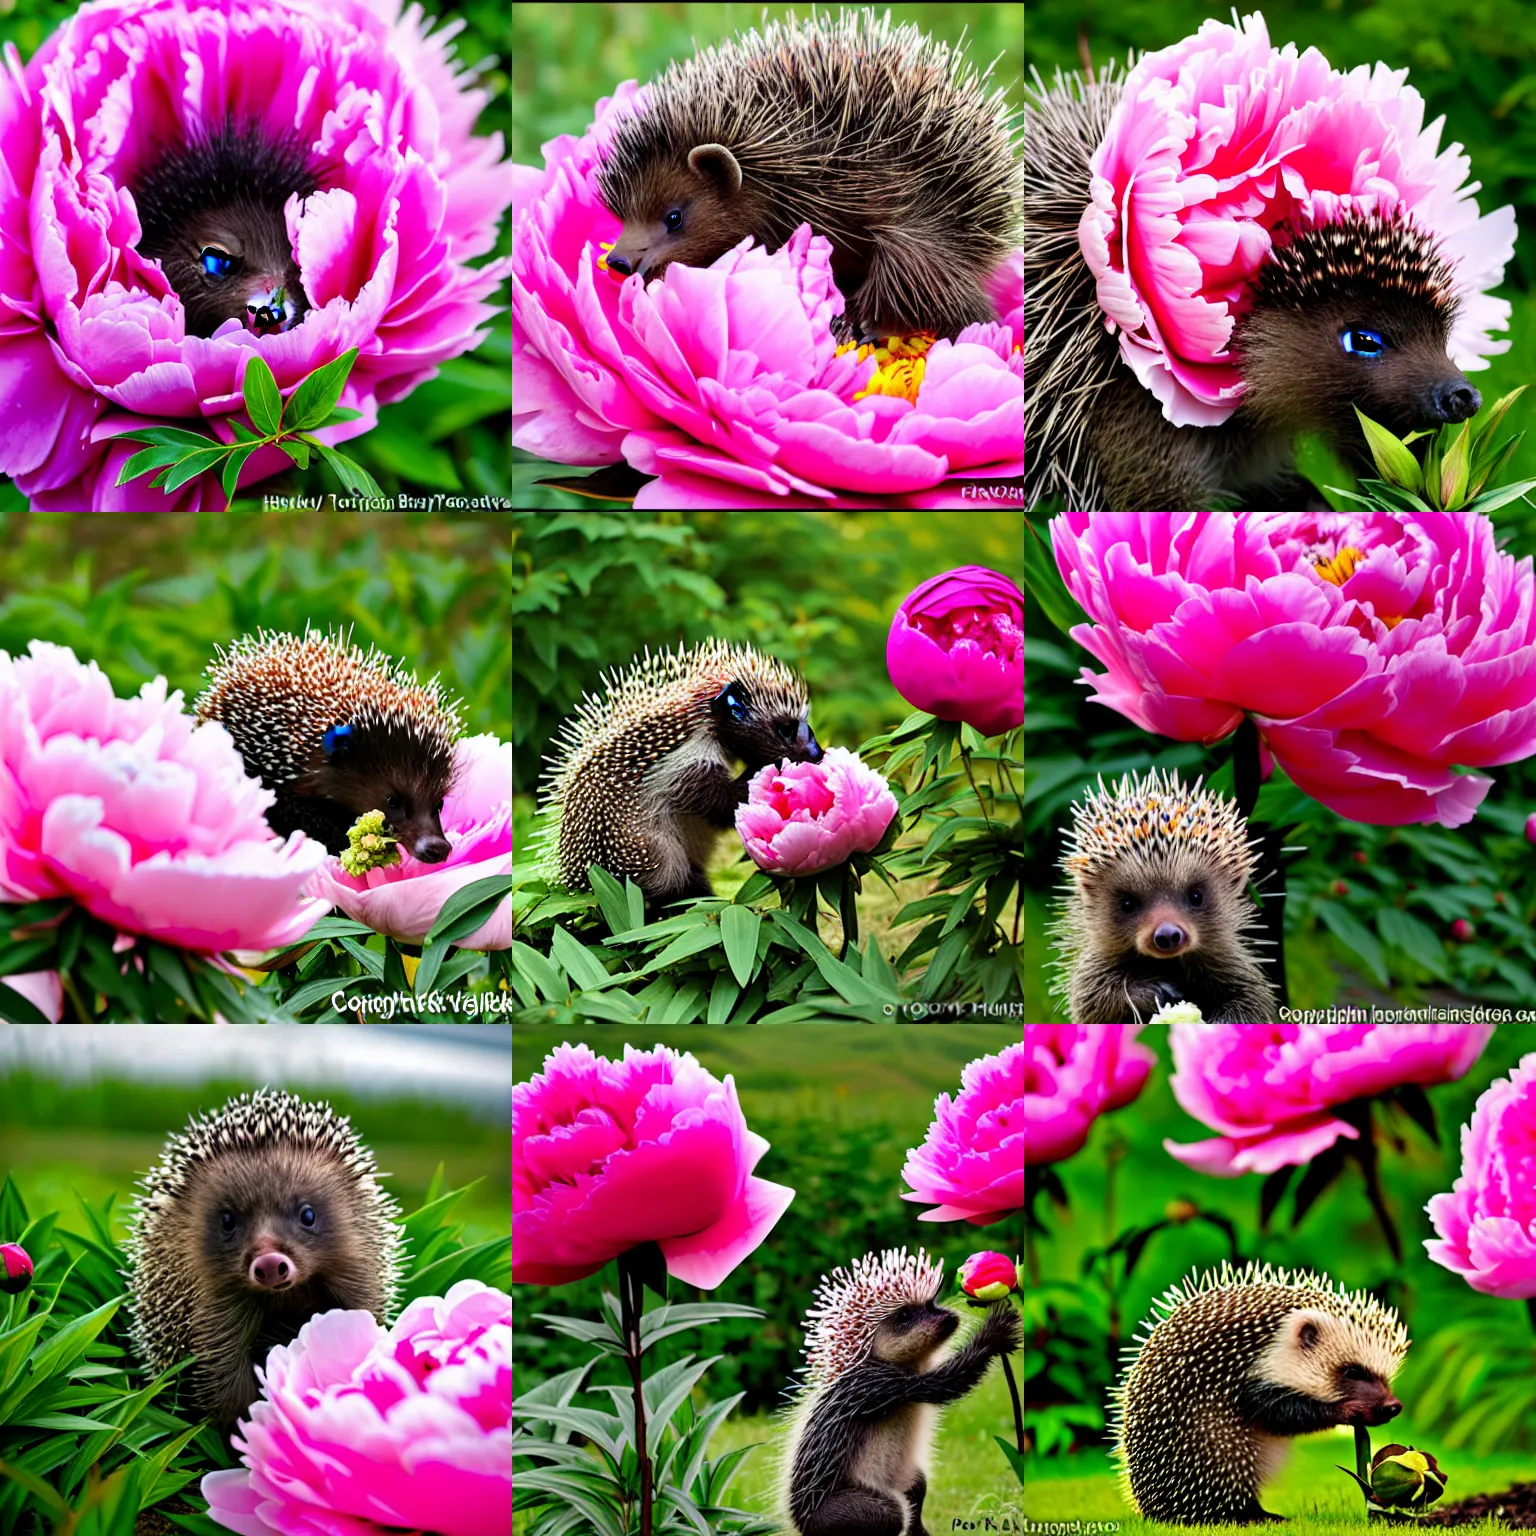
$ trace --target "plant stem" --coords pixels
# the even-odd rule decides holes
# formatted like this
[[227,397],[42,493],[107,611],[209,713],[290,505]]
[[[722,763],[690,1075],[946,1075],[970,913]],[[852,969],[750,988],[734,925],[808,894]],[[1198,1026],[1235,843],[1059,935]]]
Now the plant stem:
[[1011,1365],[1007,1356],[1003,1354],[1001,1358],[1005,1377],[1011,1394],[1017,1448],[1021,1456],[1024,1452],[1023,1421],[1021,1398]]
[[[1354,1428],[1357,1474],[1362,1482],[1369,1484],[1371,1449],[1369,1429],[1365,1425],[1357,1423]],[[1370,1495],[1366,1494],[1368,1521],[1370,1517]]]
[[1355,1146],[1355,1155],[1362,1169],[1368,1199],[1381,1227],[1395,1262],[1401,1265],[1403,1257],[1400,1238],[1394,1223],[1387,1209],[1379,1178],[1378,1151],[1375,1140],[1375,1127],[1367,1100],[1361,1135]]
[[634,1249],[619,1255],[621,1315],[626,1355],[633,1389],[636,1449],[640,1474],[640,1536],[652,1536],[652,1468],[646,1444],[646,1430],[641,1361],[640,1321],[644,1304],[643,1284],[634,1259]]
[[985,803],[973,774],[970,761],[971,752],[968,746],[961,744],[960,754],[963,767],[974,796],[977,801],[989,830],[992,830],[992,822]]
[[1532,1324],[1533,1330],[1536,1330],[1536,1296],[1525,1298],[1525,1304]]

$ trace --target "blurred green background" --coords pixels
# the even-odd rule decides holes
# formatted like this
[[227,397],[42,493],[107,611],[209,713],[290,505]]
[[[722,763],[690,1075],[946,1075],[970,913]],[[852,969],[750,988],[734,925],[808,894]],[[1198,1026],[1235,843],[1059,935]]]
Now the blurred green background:
[[28,515],[0,513],[0,649],[18,655],[33,638],[68,645],[80,659],[95,659],[122,697],[161,674],[193,704],[216,646],[259,627],[302,633],[306,627],[349,629],[356,644],[377,646],[425,676],[437,673],[465,701],[467,731],[508,738],[511,709],[509,589],[510,534],[505,517],[268,513],[240,520],[208,515]]
[[[1483,213],[1507,203],[1514,205],[1519,229],[1515,255],[1496,294],[1513,305],[1509,331],[1494,334],[1512,344],[1485,369],[1468,375],[1487,403],[1536,378],[1536,68],[1536,9],[1526,0],[1448,0],[1429,6],[1418,0],[1302,0],[1277,0],[1261,7],[1273,46],[1316,47],[1335,69],[1345,70],[1382,61],[1394,69],[1408,68],[1408,83],[1425,98],[1425,124],[1445,115],[1442,149],[1458,141],[1470,156],[1469,184],[1482,183],[1476,202]],[[1228,8],[1211,0],[1033,0],[1028,9],[1025,60],[1049,80],[1056,68],[1079,70],[1085,49],[1095,66],[1124,61],[1129,53],[1164,48],[1197,31],[1207,17],[1230,21]],[[1507,472],[1510,481],[1536,477],[1536,442],[1522,443]],[[1518,430],[1531,424],[1536,403],[1529,394],[1514,405],[1508,424]]]
[[[919,1221],[924,1203],[902,1200],[901,1171],[908,1149],[922,1145],[939,1093],[957,1094],[964,1064],[1018,1041],[1016,1025],[919,1026],[880,1032],[825,1024],[768,1031],[658,1028],[629,1043],[648,1050],[658,1043],[691,1053],[717,1078],[733,1075],[747,1126],[772,1144],[754,1173],[797,1190],[796,1198],[763,1243],[715,1290],[705,1293],[669,1280],[671,1301],[709,1300],[757,1306],[767,1319],[732,1321],[678,1335],[657,1345],[657,1366],[691,1355],[722,1355],[701,1384],[712,1402],[743,1391],[747,1397],[712,1445],[711,1455],[752,1442],[770,1442],[747,1459],[727,1502],[768,1513],[780,1430],[772,1418],[802,1364],[802,1321],[817,1282],[832,1267],[892,1246],[922,1247],[946,1263],[941,1302],[953,1303],[953,1271],[972,1251],[1018,1251],[1017,1222],[989,1226]],[[948,1531],[987,1494],[1020,1493],[992,1437],[1011,1433],[1011,1407],[1001,1371],[993,1369],[977,1392],[944,1412],[924,1520],[932,1531]],[[514,1349],[520,1381],[528,1385],[575,1366],[590,1353],[581,1345],[549,1333],[535,1319],[538,1313],[596,1317],[603,1287],[616,1291],[615,1266],[590,1278],[558,1288],[514,1286]],[[522,1083],[541,1070],[548,1051],[571,1037],[567,1031],[531,1027],[514,1031],[513,1078]],[[588,1025],[579,1039],[609,1059],[623,1057],[624,1028]],[[608,1361],[593,1374],[597,1382],[625,1380],[616,1363]]]
[[[1025,1459],[1031,1513],[1040,1518],[1121,1518],[1126,1512],[1102,1446],[1105,1400],[1120,1355],[1157,1298],[1191,1271],[1216,1267],[1233,1256],[1220,1222],[1230,1223],[1240,1260],[1319,1270],[1352,1289],[1367,1289],[1398,1310],[1413,1341],[1394,1389],[1406,1407],[1388,1430],[1372,1431],[1376,1447],[1393,1440],[1433,1451],[1451,1474],[1447,1501],[1536,1476],[1536,1407],[1529,1386],[1536,1373],[1536,1320],[1523,1302],[1484,1296],[1428,1257],[1422,1243],[1436,1235],[1423,1208],[1432,1195],[1449,1190],[1461,1171],[1460,1134],[1479,1096],[1536,1046],[1536,1027],[1501,1025],[1462,1080],[1425,1088],[1438,1124],[1438,1146],[1397,1107],[1375,1109],[1381,1185],[1404,1251],[1401,1264],[1393,1260],[1353,1162],[1293,1227],[1293,1198],[1304,1182],[1299,1170],[1264,1232],[1260,1220],[1261,1175],[1217,1178],[1181,1164],[1164,1149],[1165,1139],[1184,1146],[1218,1134],[1186,1114],[1172,1095],[1168,1030],[1145,1028],[1137,1038],[1159,1057],[1142,1094],[1122,1110],[1099,1116],[1082,1151],[1052,1167],[1066,1195],[1065,1207],[1044,1196],[1035,1208],[1045,1230],[1027,1238],[1025,1314],[1026,1431],[1042,1454]],[[1298,1467],[1264,1507],[1288,1516],[1336,1506],[1360,1524],[1360,1494],[1331,1463],[1353,1464],[1351,1436],[1343,1430],[1299,1445]],[[1124,1253],[1107,1262],[1105,1252],[1119,1237],[1154,1226],[1127,1275]]]
[[[510,433],[510,322],[505,309],[507,288],[503,283],[488,300],[501,311],[490,324],[490,335],[473,351],[442,365],[436,378],[415,390],[407,399],[379,411],[377,429],[342,446],[346,455],[367,467],[387,495],[457,494],[511,498],[508,458]],[[478,84],[488,95],[475,130],[480,136],[507,135],[509,27],[506,0],[419,0],[427,15],[461,27],[451,51],[460,64],[478,70]],[[24,63],[56,28],[80,8],[75,0],[0,0],[0,44],[15,43]],[[345,488],[318,460],[307,472],[294,468],[260,481],[236,502],[234,510],[261,510],[263,496],[342,494]],[[471,264],[478,267],[510,253],[510,218],[504,214],[496,246]],[[8,478],[0,475],[0,510],[24,510],[27,503]]]
[[[811,11],[809,4],[516,4],[512,10],[512,160],[542,167],[541,144],[561,134],[581,135],[591,125],[595,103],[626,80],[648,81],[671,61],[770,20]],[[979,69],[996,59],[993,77],[1016,107],[1022,107],[1024,7],[1016,2],[1001,4],[909,4],[890,7],[893,21],[913,23],[948,44],[961,45]],[[560,468],[519,450],[512,450],[517,507],[568,508],[595,504],[588,498],[535,485],[536,479],[560,474]],[[816,5],[818,15],[864,8],[857,5]],[[625,503],[599,502],[615,508]]]

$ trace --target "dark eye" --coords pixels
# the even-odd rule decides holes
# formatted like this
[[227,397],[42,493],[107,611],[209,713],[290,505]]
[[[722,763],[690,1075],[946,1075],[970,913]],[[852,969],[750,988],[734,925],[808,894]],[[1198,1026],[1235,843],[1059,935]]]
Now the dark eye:
[[1203,907],[1204,895],[1203,887],[1195,886],[1189,889],[1187,900],[1190,906],[1196,908]]
[[218,246],[203,247],[200,258],[203,269],[208,276],[220,279],[227,277],[234,269],[235,259],[229,252]]
[[1342,1368],[1340,1374],[1343,1378],[1354,1381],[1369,1381],[1373,1378],[1371,1372],[1359,1365],[1350,1365]]
[[910,1307],[901,1308],[896,1314],[895,1319],[899,1325],[904,1327],[910,1325],[914,1318],[915,1314],[914,1309]]
[[739,721],[744,721],[748,715],[748,709],[744,702],[733,692],[727,695],[726,700],[727,707],[734,718]]
[[676,233],[682,228],[683,216],[681,208],[673,208],[668,210],[664,216],[664,225],[667,233]]
[[385,810],[388,814],[393,815],[400,813],[402,806],[400,798],[397,794],[391,793],[386,798]]
[[1340,333],[1341,344],[1346,353],[1362,357],[1379,357],[1387,348],[1382,336],[1376,331],[1363,328],[1351,328]]
[[785,720],[781,720],[775,723],[776,734],[785,741],[793,740],[797,732],[796,723]]
[[306,1205],[300,1209],[299,1218],[301,1225],[307,1228],[311,1228],[315,1225],[316,1214],[312,1206]]
[[223,1231],[227,1233],[231,1232],[235,1229],[237,1222],[236,1216],[231,1211],[223,1211],[220,1217],[221,1227]]
[[1135,896],[1128,894],[1123,894],[1117,899],[1120,912],[1128,914],[1138,910],[1139,902]]

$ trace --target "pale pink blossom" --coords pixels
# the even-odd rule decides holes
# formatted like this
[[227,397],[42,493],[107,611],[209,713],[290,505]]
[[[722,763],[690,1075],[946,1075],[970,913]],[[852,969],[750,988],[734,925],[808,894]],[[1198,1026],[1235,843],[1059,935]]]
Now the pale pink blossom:
[[1144,55],[1130,71],[1106,136],[1093,154],[1078,238],[1108,327],[1119,332],[1121,356],[1176,425],[1216,425],[1233,413],[1244,391],[1229,343],[1248,285],[1271,251],[1277,228],[1331,223],[1352,215],[1405,215],[1431,236],[1453,269],[1458,308],[1448,350],[1456,365],[1471,371],[1510,346],[1488,334],[1508,326],[1510,303],[1490,296],[1514,252],[1515,210],[1507,205],[1480,217],[1461,144],[1439,149],[1444,118],[1424,127],[1424,101],[1400,70],[1362,65],[1346,73],[1332,68],[1317,49],[1272,48],[1262,15],[1252,14],[1238,26],[1208,18],[1193,36]]
[[1494,1030],[1494,1025],[1247,1025],[1175,1024],[1170,1027],[1170,1046],[1176,1070],[1170,1082],[1176,1099],[1189,1115],[1222,1134],[1211,1140],[1182,1145],[1166,1139],[1163,1145],[1176,1159],[1207,1173],[1228,1177],[1306,1163],[1342,1138],[1357,1140],[1360,1131],[1334,1113],[1334,1107],[1406,1084],[1425,1086],[1459,1080],[1478,1059]]
[[901,1175],[909,1189],[901,1195],[904,1200],[930,1203],[934,1208],[918,1213],[919,1221],[961,1221],[980,1226],[995,1224],[1023,1210],[1026,1126],[1025,1072],[1026,1044],[1022,1041],[994,1054],[974,1059],[962,1069],[960,1093],[953,1098],[946,1092],[935,1101],[935,1114],[922,1146],[909,1150]]
[[[57,971],[9,974],[0,978],[0,988],[11,987],[54,1023],[60,1022],[63,1011],[63,991],[61,979]],[[0,991],[0,1012],[3,1012],[4,994]]]
[[324,903],[302,898],[304,887],[327,855],[323,846],[296,832],[284,843],[272,833],[262,815],[274,796],[248,776],[227,732],[217,723],[198,724],[161,677],[145,684],[135,698],[119,699],[96,663],[81,664],[68,648],[33,640],[25,657],[0,653],[0,900],[29,901],[68,897],[116,928],[196,951],[259,950],[285,945],[301,937],[326,909]]
[[[474,269],[468,261],[489,251],[511,194],[499,137],[475,138],[472,125],[486,96],[455,66],[448,45],[458,25],[431,30],[419,6],[379,0],[99,0],[82,6],[23,67],[12,44],[0,80],[0,224],[6,229],[0,274],[0,465],[38,510],[192,510],[225,505],[216,474],[203,475],[170,495],[149,488],[150,476],[116,487],[120,466],[143,445],[110,442],[115,433],[149,424],[206,427],[227,443],[250,359],[264,357],[286,396],[306,374],[357,346],[360,354],[339,403],[364,414],[322,434],[332,444],[371,428],[379,407],[405,396],[443,361],[475,346],[492,311],[483,301],[507,270],[500,262]],[[140,222],[130,185],[150,154],[229,119],[305,144],[320,168],[318,192],[286,206],[289,233],[311,310],[288,331],[258,338],[230,319],[210,339],[186,335],[184,311],[157,264],[139,256]],[[288,465],[282,452],[268,448],[250,458],[240,479],[245,485]]]
[[245,1536],[383,1536],[395,1530],[431,1531],[440,1536],[505,1536],[511,1529],[511,1303],[507,1295],[470,1278],[455,1283],[444,1296],[413,1300],[387,1331],[366,1311],[331,1310],[310,1318],[292,1344],[273,1346],[258,1374],[264,1391],[233,1437],[244,1468],[206,1473],[200,1487],[214,1521]]
[[657,1241],[669,1272],[690,1286],[714,1289],[762,1243],[794,1198],[795,1191],[752,1174],[770,1144],[747,1128],[731,1075],[718,1081],[689,1054],[660,1045],[646,1052],[625,1044],[620,1061],[597,1056],[586,1044],[563,1044],[547,1056],[542,1073],[513,1086],[513,1278],[518,1284],[557,1285],[583,1278],[638,1244]]
[[781,876],[812,875],[846,862],[856,852],[877,848],[898,807],[885,779],[846,748],[830,748],[818,762],[791,762],[763,767],[749,781],[748,800],[736,810],[735,823],[750,856],[759,867]]
[[635,507],[976,507],[987,486],[1023,473],[1022,256],[1004,263],[988,286],[1005,319],[969,327],[953,341],[938,341],[916,362],[840,351],[830,328],[844,303],[831,275],[831,244],[804,225],[773,255],[746,240],[706,268],[675,265],[648,283],[637,273],[618,284],[598,263],[600,242],[617,240],[621,225],[600,201],[594,172],[618,115],[645,103],[645,94],[628,82],[597,104],[595,123],[580,140],[564,136],[545,145],[546,172],[518,171],[512,252],[513,436],[515,446],[567,464],[602,465],[624,460],[653,479],[638,493]]
[[[457,773],[453,787],[445,798],[440,820],[452,850],[446,860],[435,864],[421,863],[402,847],[400,864],[371,870],[362,876],[350,875],[334,857],[319,870],[309,892],[376,930],[407,943],[424,941],[445,902],[460,888],[484,878],[511,873],[511,746],[490,734],[465,739],[456,746]],[[509,895],[484,924],[456,942],[457,947],[485,951],[511,947],[511,899]]]
[[1032,1165],[1060,1162],[1080,1151],[1099,1115],[1125,1106],[1139,1095],[1156,1061],[1155,1053],[1135,1039],[1143,1025],[1091,1025],[1043,1024],[1024,1026],[1025,1162]]
[[1462,1169],[1450,1192],[1434,1195],[1425,1207],[1438,1236],[1423,1243],[1431,1259],[1463,1277],[1473,1290],[1504,1298],[1536,1298],[1536,1052],[1523,1057],[1507,1079],[1498,1079],[1479,1097],[1470,1121],[1461,1131]]
[[1276,762],[1303,791],[1343,816],[1373,825],[1433,821],[1455,828],[1471,819],[1493,780],[1457,770],[1502,765],[1536,755],[1536,580],[1531,559],[1502,552],[1487,516],[1462,513],[1064,514],[1052,521],[1052,543],[1066,587],[1092,620],[1071,633],[1107,670],[1081,673],[1095,698],[1155,734],[1210,745],[1226,737],[1249,713]]

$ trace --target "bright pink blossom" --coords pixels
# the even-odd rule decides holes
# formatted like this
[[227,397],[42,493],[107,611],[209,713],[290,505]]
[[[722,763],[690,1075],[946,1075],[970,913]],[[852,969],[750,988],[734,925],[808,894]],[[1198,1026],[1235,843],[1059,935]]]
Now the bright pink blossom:
[[[511,745],[489,734],[461,740],[456,749],[457,774],[453,788],[445,798],[440,819],[452,850],[447,860],[436,864],[423,864],[402,848],[400,865],[374,869],[362,876],[349,875],[335,858],[326,862],[309,890],[353,919],[405,942],[420,943],[427,935],[445,902],[459,889],[478,880],[511,872]],[[487,921],[455,944],[473,950],[506,949],[511,945],[511,900],[509,896]]]
[[1453,827],[1469,821],[1493,781],[1454,769],[1507,764],[1536,754],[1536,583],[1531,560],[1500,552],[1488,517],[1469,513],[1301,513],[1063,514],[1051,524],[1057,564],[1070,591],[1094,622],[1071,632],[1108,670],[1082,673],[1098,700],[1154,733],[1210,745],[1232,732],[1249,712],[1277,763],[1303,791],[1343,816],[1373,825],[1433,821]]
[[1504,1298],[1536,1298],[1536,1052],[1523,1057],[1507,1079],[1496,1079],[1478,1100],[1470,1121],[1461,1131],[1462,1171],[1451,1192],[1433,1195],[1426,1207],[1438,1237],[1423,1243],[1432,1260],[1461,1275],[1473,1290]]
[[[59,1022],[63,1012],[63,991],[61,979],[57,971],[14,973],[0,978],[0,988],[11,987],[55,1024]],[[6,1001],[3,991],[0,991],[0,1017],[5,1017],[4,1006]]]
[[264,1390],[234,1437],[245,1469],[206,1473],[200,1486],[215,1521],[245,1536],[382,1536],[394,1530],[430,1531],[443,1536],[505,1536],[511,1529],[511,1304],[507,1295],[468,1278],[453,1285],[444,1297],[418,1297],[387,1331],[366,1311],[331,1310],[307,1321],[292,1344],[273,1346],[258,1373]]
[[960,1093],[953,1099],[945,1092],[935,1102],[935,1115],[921,1147],[909,1150],[901,1175],[909,1190],[901,1195],[904,1200],[933,1203],[935,1208],[918,1213],[923,1221],[963,1221],[980,1226],[992,1225],[1024,1209],[1025,1102],[1024,1077],[1026,1046],[1022,1042],[969,1062],[962,1070]]
[[792,877],[814,874],[846,862],[854,852],[871,850],[879,845],[898,807],[885,779],[846,748],[830,748],[819,762],[792,762],[765,766],[750,780],[748,801],[737,809],[734,821],[748,852],[760,869]]
[[[419,7],[388,0],[99,0],[84,6],[23,67],[12,46],[0,82],[0,360],[0,464],[37,508],[72,511],[223,508],[217,476],[205,474],[169,496],[148,488],[148,477],[116,488],[117,472],[140,444],[111,444],[112,435],[139,425],[200,422],[228,442],[250,358],[264,356],[286,396],[306,374],[355,346],[361,352],[339,404],[362,411],[362,419],[324,430],[331,443],[370,429],[379,407],[407,394],[446,360],[476,344],[491,310],[482,301],[505,273],[505,264],[467,265],[490,249],[511,192],[498,137],[474,138],[473,124],[486,95],[456,69],[448,47],[457,25],[430,32]],[[220,130],[227,120],[307,145],[319,170],[319,191],[284,210],[310,311],[287,332],[257,338],[231,319],[211,339],[186,335],[183,308],[157,264],[139,256],[140,222],[130,185],[149,157],[195,133]],[[246,485],[288,464],[277,449],[253,455],[240,479]]]
[[1340,72],[1315,49],[1272,48],[1262,16],[1253,14],[1236,27],[1211,18],[1190,38],[1143,56],[1130,72],[1106,136],[1093,155],[1078,239],[1110,331],[1119,330],[1121,355],[1176,425],[1216,425],[1239,405],[1244,389],[1228,344],[1249,284],[1271,251],[1277,231],[1330,223],[1355,215],[1405,216],[1433,237],[1453,269],[1458,307],[1448,353],[1465,370],[1487,367],[1486,357],[1509,348],[1488,334],[1509,324],[1510,304],[1489,295],[1513,254],[1516,217],[1508,204],[1480,218],[1461,145],[1439,150],[1443,118],[1425,128],[1421,95],[1384,64]]
[[69,649],[35,640],[24,657],[0,653],[0,899],[25,902],[66,896],[119,929],[192,950],[265,949],[296,941],[326,911],[325,903],[302,899],[303,888],[326,857],[324,846],[295,833],[284,843],[271,832],[262,814],[274,796],[248,775],[226,731],[215,722],[199,726],[161,677],[143,686],[136,698],[119,700],[96,663],[81,664]]
[[28,1288],[33,1278],[34,1267],[30,1256],[20,1245],[12,1243],[0,1243],[0,1293],[15,1295]]
[[512,251],[513,439],[516,446],[569,464],[600,465],[624,460],[654,479],[639,492],[635,507],[977,507],[991,484],[1023,473],[1022,258],[1003,264],[988,286],[1008,321],[970,326],[954,341],[940,341],[919,361],[877,371],[877,360],[839,351],[830,326],[844,306],[831,274],[831,245],[804,225],[773,255],[747,240],[705,268],[674,266],[648,283],[637,273],[618,284],[598,265],[600,242],[616,240],[621,226],[598,195],[594,172],[619,116],[644,105],[646,95],[627,82],[597,104],[595,122],[581,140],[562,137],[545,145],[545,173],[517,168]]
[[553,1286],[585,1277],[634,1246],[656,1240],[671,1274],[688,1284],[712,1290],[761,1244],[794,1198],[794,1190],[752,1175],[770,1143],[747,1129],[731,1075],[718,1081],[691,1055],[663,1046],[644,1052],[626,1044],[622,1060],[610,1061],[582,1045],[563,1044],[546,1057],[544,1072],[513,1086],[513,1278],[518,1283]]
[[1023,595],[1016,583],[1000,573],[978,566],[965,566],[927,579],[904,599],[893,618],[887,641],[887,666],[893,685],[908,703],[945,721],[966,721],[984,735],[998,735],[1023,723]]
[[1001,1300],[1019,1287],[1018,1269],[1014,1261],[1000,1252],[984,1251],[970,1255],[959,1268],[956,1278],[965,1294],[979,1300],[988,1301]]
[[1495,1025],[1247,1025],[1175,1024],[1170,1027],[1170,1046],[1176,1070],[1170,1084],[1179,1103],[1192,1117],[1222,1134],[1215,1139],[1182,1146],[1166,1139],[1163,1145],[1176,1159],[1213,1175],[1231,1177],[1250,1172],[1267,1174],[1310,1161],[1340,1138],[1358,1139],[1358,1130],[1332,1112],[1333,1107],[1405,1084],[1432,1085],[1460,1079],[1480,1056]]
[[1029,1165],[1062,1162],[1082,1148],[1098,1115],[1124,1106],[1139,1095],[1157,1058],[1150,1048],[1135,1041],[1142,1025],[1025,1025],[1024,1105],[1026,1126],[1025,1160]]

